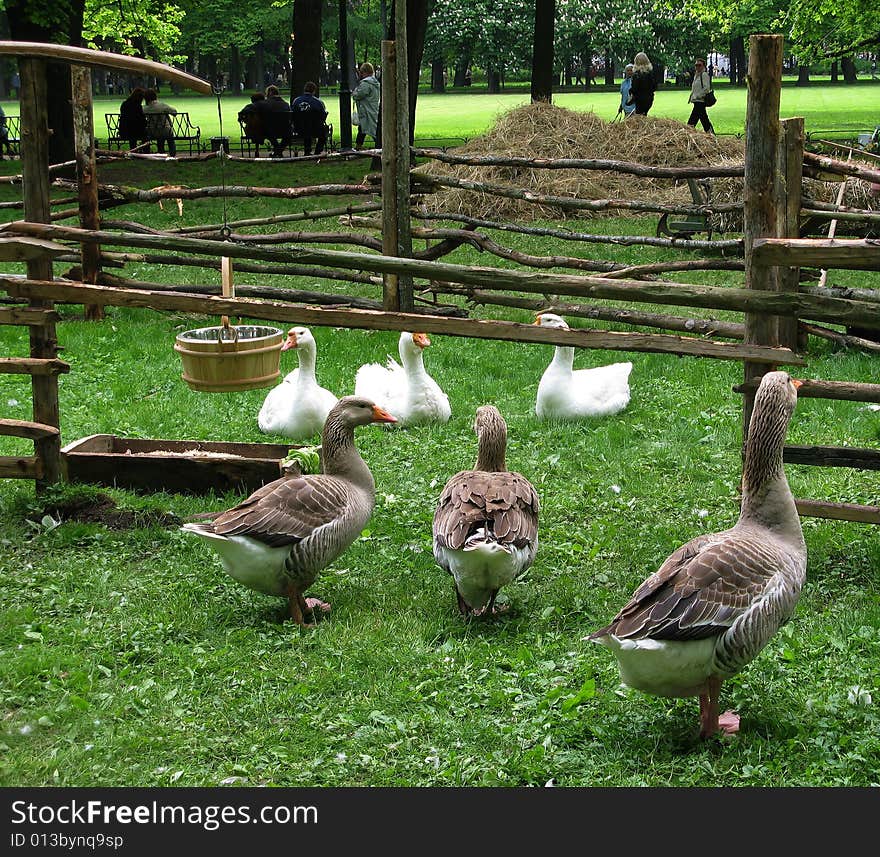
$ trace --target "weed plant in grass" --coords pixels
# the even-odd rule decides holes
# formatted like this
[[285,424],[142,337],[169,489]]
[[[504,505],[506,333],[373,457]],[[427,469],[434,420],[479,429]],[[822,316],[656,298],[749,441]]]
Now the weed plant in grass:
[[[103,487],[121,508],[137,512],[139,525],[125,529],[46,514],[54,500],[94,496],[95,488],[67,486],[37,498],[30,483],[0,479],[0,695],[4,706],[0,743],[0,784],[7,786],[519,786],[552,783],[561,786],[877,786],[880,763],[880,544],[875,527],[804,518],[809,557],[807,581],[794,618],[741,674],[725,684],[724,702],[742,713],[742,732],[733,740],[698,741],[694,700],[656,699],[621,687],[614,659],[584,637],[610,618],[638,584],[678,545],[698,533],[719,530],[736,520],[741,457],[740,363],[645,353],[578,352],[577,368],[632,359],[632,403],[615,417],[573,424],[539,421],[534,414],[536,389],[553,347],[433,336],[425,366],[451,397],[450,423],[401,429],[361,428],[356,440],[377,481],[377,508],[361,538],[322,574],[310,592],[331,601],[334,611],[311,631],[284,622],[284,602],[247,590],[226,576],[211,551],[160,518],[228,508],[242,496],[141,495]],[[172,348],[176,332],[217,319],[109,307],[103,322],[85,322],[78,306],[61,306],[58,338],[72,372],[59,378],[63,442],[98,432],[153,438],[280,441],[259,432],[255,419],[266,390],[216,395],[192,392],[181,380],[179,359]],[[473,411],[482,403],[495,403],[509,424],[508,465],[528,476],[541,496],[540,545],[533,569],[505,592],[511,611],[495,621],[463,623],[456,608],[452,580],[434,564],[430,520],[447,477],[474,461]],[[791,423],[789,443],[876,446],[880,437],[877,413],[855,403],[802,399]],[[397,333],[315,327],[319,380],[338,395],[352,392],[357,367],[396,352]],[[877,472],[789,466],[785,468],[796,496],[880,504]],[[803,377],[876,381],[876,359],[811,339]],[[155,224],[220,222],[217,200],[186,204],[184,214],[142,205],[124,215]],[[0,375],[0,400],[4,417],[30,419],[27,379]],[[503,234],[498,239],[533,252],[569,254],[558,242]],[[0,354],[26,354],[28,335],[18,328],[1,328]],[[528,311],[482,307],[473,316],[533,321]],[[586,251],[620,260],[645,258],[642,251],[611,246]],[[644,219],[589,223],[591,228],[643,230]],[[177,179],[194,185],[216,176],[182,164]],[[0,437],[0,454],[29,454],[29,443]],[[267,211],[267,202],[244,200],[240,212]],[[274,279],[280,285],[316,286],[312,278]],[[162,269],[142,265],[142,279],[163,277]],[[146,171],[137,178],[147,186],[164,183]],[[487,262],[466,249],[458,259]]]

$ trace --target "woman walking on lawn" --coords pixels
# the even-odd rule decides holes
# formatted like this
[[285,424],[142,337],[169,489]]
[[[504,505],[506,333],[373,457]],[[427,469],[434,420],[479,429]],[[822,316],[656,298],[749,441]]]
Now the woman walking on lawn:
[[695,64],[695,71],[689,101],[693,106],[687,124],[694,128],[699,120],[704,131],[713,135],[716,133],[708,116],[705,101],[706,94],[712,90],[711,76],[706,71],[705,59],[696,59]]

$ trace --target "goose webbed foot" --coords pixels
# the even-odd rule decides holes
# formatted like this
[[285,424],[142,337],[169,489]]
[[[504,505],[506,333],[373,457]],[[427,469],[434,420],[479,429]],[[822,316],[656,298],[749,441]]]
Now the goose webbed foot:
[[736,734],[739,730],[740,716],[730,709],[719,716],[719,702],[721,683],[721,679],[713,677],[708,680],[705,693],[700,695],[700,737],[705,739],[719,732],[726,734]]
[[[303,627],[314,628],[317,612],[326,613],[330,611],[332,605],[317,598],[304,598],[297,588],[291,585],[288,590],[289,612],[290,618],[297,624]],[[313,620],[307,622],[307,617]]]

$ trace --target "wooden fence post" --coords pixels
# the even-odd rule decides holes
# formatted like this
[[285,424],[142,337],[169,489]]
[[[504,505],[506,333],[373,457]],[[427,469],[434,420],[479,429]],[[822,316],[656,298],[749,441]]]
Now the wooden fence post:
[[[381,190],[382,212],[382,239],[384,255],[395,256],[398,252],[398,198],[396,194],[398,161],[396,124],[398,119],[396,78],[397,74],[397,58],[395,41],[385,40],[381,44],[381,83],[382,181]],[[383,273],[383,310],[388,311],[398,311],[400,307],[399,274]]]
[[[755,262],[751,251],[756,238],[776,237],[780,207],[785,204],[776,197],[782,187],[778,179],[778,165],[781,130],[779,115],[781,84],[783,37],[776,35],[752,35],[749,40],[748,89],[746,125],[744,220],[745,286],[750,289],[773,290],[777,288],[774,269]],[[777,345],[779,341],[778,317],[762,313],[745,313],[744,343],[755,345]],[[744,383],[776,368],[774,364],[744,362]],[[744,394],[743,439],[745,443],[754,400],[754,391]]]
[[[781,120],[781,137],[778,153],[777,188],[775,192],[777,207],[776,237],[798,238],[800,234],[800,214],[802,202],[801,188],[803,169],[804,131],[804,118],[799,117]],[[793,316],[779,316],[778,321],[778,344],[797,351],[800,344],[805,344],[806,334],[801,335],[799,320]],[[780,292],[796,293],[799,289],[800,267],[778,267],[775,285]]]
[[[100,220],[98,198],[98,181],[95,161],[91,70],[85,66],[73,64],[71,70],[73,117],[76,169],[80,225],[86,229],[100,229]],[[101,253],[99,244],[84,242],[81,246],[82,282],[97,284],[100,270]],[[103,307],[98,304],[89,304],[84,307],[86,320],[99,320],[105,317]]]
[[[20,100],[22,175],[24,214],[26,220],[39,223],[51,223],[48,144],[47,87],[45,60],[21,57],[18,62],[21,81],[21,96]],[[33,421],[56,427],[60,425],[57,374],[32,375],[33,407]],[[62,479],[61,441],[59,434],[34,439],[34,450],[41,472],[36,481],[37,492]],[[30,357],[42,359],[56,358],[58,351],[54,320],[30,327]],[[52,281],[53,277],[51,258],[47,256],[27,261],[27,278]],[[54,305],[51,300],[30,300],[30,307],[52,309]]]

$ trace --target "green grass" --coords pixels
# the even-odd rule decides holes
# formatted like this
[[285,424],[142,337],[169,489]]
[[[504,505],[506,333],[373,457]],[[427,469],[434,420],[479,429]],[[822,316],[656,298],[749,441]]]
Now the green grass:
[[[787,82],[782,88],[780,113],[782,117],[803,116],[807,132],[831,129],[872,130],[878,122],[876,106],[880,93],[880,82],[863,81],[853,85],[814,84],[802,88]],[[415,134],[421,140],[470,138],[485,132],[500,114],[530,101],[528,91],[517,91],[493,95],[485,93],[420,93],[417,104]],[[747,89],[719,82],[716,87],[719,103],[709,111],[717,134],[744,134]],[[210,137],[220,135],[220,119],[216,97],[190,94],[175,96],[163,91],[163,98],[181,111],[189,111],[192,123],[200,126],[203,142],[207,145]],[[619,92],[598,88],[590,92],[561,92],[554,95],[554,104],[573,110],[592,112],[610,121],[615,118],[619,101]],[[690,113],[688,102],[689,89],[668,87],[658,90],[651,115],[687,121]],[[238,96],[224,95],[221,99],[222,131],[236,145],[239,138],[237,112],[250,100],[247,93]],[[106,137],[105,112],[118,112],[120,98],[103,96],[95,98],[94,123],[96,137]],[[325,93],[324,97],[338,142],[340,134],[338,96]],[[7,115],[17,115],[19,107],[13,100],[1,103]]]
[[[224,574],[214,554],[198,539],[149,520],[158,513],[178,515],[227,508],[242,496],[141,495],[105,489],[144,523],[124,531],[73,520],[49,520],[30,483],[0,479],[0,700],[0,786],[213,786],[223,783],[283,786],[567,786],[877,786],[880,766],[880,544],[873,526],[804,519],[809,558],[807,582],[794,619],[741,674],[725,684],[722,701],[742,714],[742,733],[733,740],[698,741],[696,701],[658,699],[621,688],[612,655],[584,637],[611,617],[639,582],[685,539],[731,525],[738,511],[741,401],[730,389],[742,379],[739,363],[639,353],[586,351],[577,355],[576,367],[632,359],[632,404],[618,416],[574,425],[538,421],[533,412],[537,384],[553,350],[546,346],[433,336],[425,366],[450,395],[453,417],[447,425],[387,431],[375,426],[358,429],[357,442],[377,481],[376,510],[364,535],[319,577],[311,592],[332,602],[334,611],[312,631],[283,622],[284,602],[246,590]],[[79,307],[64,305],[57,335],[72,372],[60,378],[63,441],[99,432],[154,438],[278,441],[259,432],[255,419],[266,390],[219,395],[193,392],[181,381],[175,333],[217,319],[111,307],[104,322],[84,322]],[[505,591],[512,611],[496,621],[466,623],[457,615],[451,579],[436,566],[431,553],[431,521],[435,502],[448,476],[474,462],[474,409],[487,401],[498,405],[509,425],[508,464],[533,480],[541,497],[540,548],[531,573]],[[858,404],[805,398],[797,405],[789,442],[876,447],[880,439],[878,415]],[[396,334],[316,327],[319,381],[340,395],[351,393],[357,366],[396,351]],[[796,496],[880,504],[878,472],[788,466],[787,472]],[[877,359],[811,340],[805,377],[875,381]],[[29,386],[22,377],[0,375],[0,411],[8,418],[30,418]],[[236,184],[294,180],[301,174],[247,165],[229,170]],[[102,175],[151,186],[168,180],[167,173],[126,164]],[[179,222],[176,207],[136,206],[123,216],[156,226]],[[195,185],[216,179],[216,165],[177,164],[173,180]],[[498,239],[529,252],[570,253],[552,241],[503,234]],[[186,204],[184,223],[220,222],[217,200]],[[28,336],[18,328],[0,327],[0,354],[26,354]],[[310,172],[307,181],[341,179],[357,166],[337,165]],[[644,229],[644,221],[590,221],[590,230]],[[643,254],[631,248],[598,247],[591,254],[624,260]],[[0,454],[28,454],[29,442],[0,437]],[[525,311],[482,308],[474,316],[532,319]],[[268,210],[264,200],[235,203],[235,217]],[[192,282],[218,282],[217,272],[185,269]],[[145,279],[173,277],[140,265],[135,275]],[[854,283],[876,286],[876,274],[861,273]],[[452,260],[486,260],[468,249]],[[291,282],[314,289],[313,277]]]

